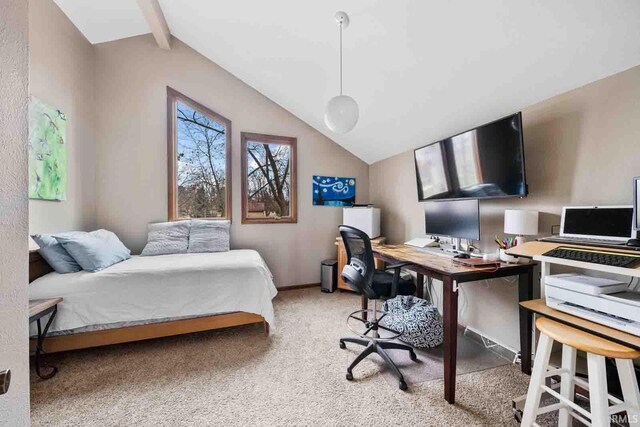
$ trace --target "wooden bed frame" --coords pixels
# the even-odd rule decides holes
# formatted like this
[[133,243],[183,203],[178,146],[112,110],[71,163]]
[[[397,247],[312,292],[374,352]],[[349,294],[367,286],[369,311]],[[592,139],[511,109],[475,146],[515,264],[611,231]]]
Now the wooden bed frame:
[[[269,334],[269,325],[262,316],[256,314],[244,312],[234,312],[216,315],[155,323],[150,324],[110,329],[49,337],[44,340],[43,349],[49,353],[109,345],[204,331],[237,326],[260,323],[264,325],[265,334]],[[53,270],[37,251],[29,251],[29,283]],[[35,339],[30,339],[31,348],[35,348]]]

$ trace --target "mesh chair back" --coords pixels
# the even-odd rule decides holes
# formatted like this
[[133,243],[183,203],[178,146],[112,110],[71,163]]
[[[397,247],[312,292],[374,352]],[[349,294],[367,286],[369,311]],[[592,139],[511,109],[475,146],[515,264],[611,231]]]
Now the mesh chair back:
[[375,269],[374,258],[370,240],[366,233],[356,228],[348,226],[340,225],[339,230],[344,243],[347,254],[347,264],[342,271],[341,276],[353,291],[366,295],[370,299],[375,299],[379,297],[374,291],[372,285]]

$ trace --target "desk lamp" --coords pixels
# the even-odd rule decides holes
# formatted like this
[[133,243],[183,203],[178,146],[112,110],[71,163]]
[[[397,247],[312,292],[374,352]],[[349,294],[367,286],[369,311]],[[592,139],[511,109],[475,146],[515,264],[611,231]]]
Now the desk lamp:
[[538,224],[539,212],[532,210],[505,210],[504,219],[504,232],[507,234],[512,234],[516,235],[516,245],[520,245],[525,242],[524,236],[529,235],[538,235]]

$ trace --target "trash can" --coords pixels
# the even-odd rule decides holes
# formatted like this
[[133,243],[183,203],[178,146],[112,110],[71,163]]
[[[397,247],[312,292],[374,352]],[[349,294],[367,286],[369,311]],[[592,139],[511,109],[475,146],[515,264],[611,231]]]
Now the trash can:
[[337,287],[337,260],[333,259],[328,259],[321,262],[321,291],[324,292],[331,293],[335,291]]

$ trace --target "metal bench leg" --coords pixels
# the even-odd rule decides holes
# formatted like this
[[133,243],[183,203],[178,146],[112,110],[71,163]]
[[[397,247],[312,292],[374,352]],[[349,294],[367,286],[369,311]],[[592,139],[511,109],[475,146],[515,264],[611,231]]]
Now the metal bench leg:
[[39,318],[37,321],[38,335],[36,343],[35,358],[35,367],[37,375],[42,379],[46,380],[52,378],[58,371],[57,367],[51,367],[51,371],[47,374],[43,374],[41,370],[41,353],[43,353],[43,343],[46,336],[49,328],[57,312],[57,307],[55,307],[50,316],[47,322],[43,331],[41,329],[41,322]]

